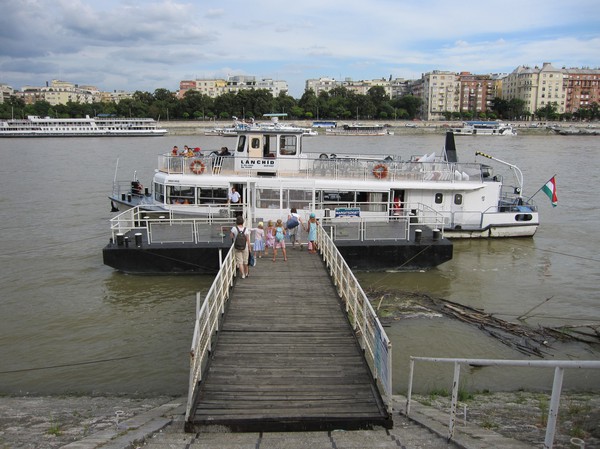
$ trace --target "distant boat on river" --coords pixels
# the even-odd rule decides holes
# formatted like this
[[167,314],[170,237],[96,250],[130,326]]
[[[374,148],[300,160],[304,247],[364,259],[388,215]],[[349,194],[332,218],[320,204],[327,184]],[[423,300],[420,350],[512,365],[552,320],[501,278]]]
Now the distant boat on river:
[[133,118],[99,117],[90,118],[87,114],[85,118],[58,118],[30,116],[25,119],[13,119],[0,121],[0,137],[131,137],[162,136],[166,134],[168,130],[158,128],[158,124],[153,118]]

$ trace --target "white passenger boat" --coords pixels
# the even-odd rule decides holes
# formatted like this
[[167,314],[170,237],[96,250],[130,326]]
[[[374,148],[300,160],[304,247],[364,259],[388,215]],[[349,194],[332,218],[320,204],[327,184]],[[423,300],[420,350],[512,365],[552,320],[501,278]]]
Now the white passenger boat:
[[472,136],[476,135],[493,136],[513,136],[517,134],[512,125],[507,124],[495,121],[465,121],[461,127],[450,128],[450,130],[454,135],[461,136]]
[[157,122],[150,118],[131,118],[99,117],[91,118],[87,116],[83,118],[56,118],[31,116],[26,119],[13,119],[0,121],[0,137],[98,137],[102,136],[119,137],[161,136],[166,134],[168,130],[158,128]]
[[351,124],[345,124],[340,127],[330,127],[326,129],[326,135],[337,136],[371,136],[390,135],[394,134],[383,125],[379,124],[369,124],[353,123]]
[[[231,217],[232,209],[241,208],[247,217],[274,220],[287,217],[290,208],[295,207],[304,220],[314,211],[319,219],[356,219],[382,221],[405,217],[443,229],[445,236],[459,238],[532,236],[540,225],[537,207],[523,197],[523,177],[518,167],[482,153],[477,154],[494,161],[495,168],[487,164],[458,162],[452,133],[447,134],[444,155],[436,157],[434,153],[409,160],[399,160],[392,156],[313,154],[305,153],[302,147],[303,131],[286,129],[250,129],[239,133],[233,155],[224,157],[204,152],[197,157],[189,158],[164,154],[158,155],[158,168],[155,172],[151,187],[144,188],[136,177],[125,182],[115,181],[111,198],[114,210],[120,205],[128,207],[138,206],[146,210],[207,217]],[[240,205],[228,205],[228,194],[233,186],[243,196]]]

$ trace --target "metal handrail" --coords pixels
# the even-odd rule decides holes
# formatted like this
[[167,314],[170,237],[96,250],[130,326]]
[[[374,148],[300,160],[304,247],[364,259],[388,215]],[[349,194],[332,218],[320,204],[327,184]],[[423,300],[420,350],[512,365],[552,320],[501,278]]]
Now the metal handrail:
[[346,310],[355,334],[359,341],[367,362],[388,412],[392,413],[392,345],[367,297],[362,288],[331,238],[325,231],[319,222],[317,228],[317,246],[330,272],[331,277],[339,295],[346,305]]
[[212,346],[212,341],[222,321],[225,310],[225,305],[228,300],[236,271],[236,266],[233,245],[221,263],[221,267],[201,305],[200,291],[196,295],[196,318],[190,353],[190,370],[186,416],[186,422],[190,415],[194,397],[202,377]]
[[565,360],[543,361],[483,359],[418,357],[410,356],[409,381],[406,408],[406,415],[409,416],[410,411],[414,366],[415,361],[442,363],[454,363],[454,373],[448,435],[448,441],[453,438],[458,398],[458,390],[460,374],[460,364],[466,364],[472,366],[502,366],[525,367],[554,368],[555,370],[544,445],[544,449],[551,449],[553,445],[564,372],[565,368],[594,369],[600,369],[600,361],[575,361]]

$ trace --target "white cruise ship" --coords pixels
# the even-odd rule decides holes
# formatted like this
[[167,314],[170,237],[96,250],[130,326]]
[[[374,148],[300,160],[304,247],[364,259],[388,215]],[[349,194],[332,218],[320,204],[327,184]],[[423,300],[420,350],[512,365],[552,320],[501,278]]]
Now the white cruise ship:
[[161,136],[166,134],[168,130],[158,128],[158,123],[152,118],[131,118],[99,117],[91,118],[87,116],[83,118],[56,118],[32,116],[28,116],[27,119],[14,119],[0,121],[0,137],[90,137],[109,136],[118,137],[129,136],[133,137],[152,136]]

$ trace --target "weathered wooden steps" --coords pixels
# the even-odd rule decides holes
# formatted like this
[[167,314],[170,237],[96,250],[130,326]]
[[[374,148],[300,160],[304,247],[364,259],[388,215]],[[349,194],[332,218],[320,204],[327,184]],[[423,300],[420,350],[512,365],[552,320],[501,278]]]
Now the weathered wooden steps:
[[391,427],[392,421],[383,403],[325,266],[319,256],[288,247],[288,262],[283,262],[281,252],[274,264],[270,258],[260,258],[247,279],[237,278],[206,376],[195,399],[192,413],[186,425],[187,431],[200,431],[211,425],[222,425],[234,431],[272,431],[354,429],[378,426]]

